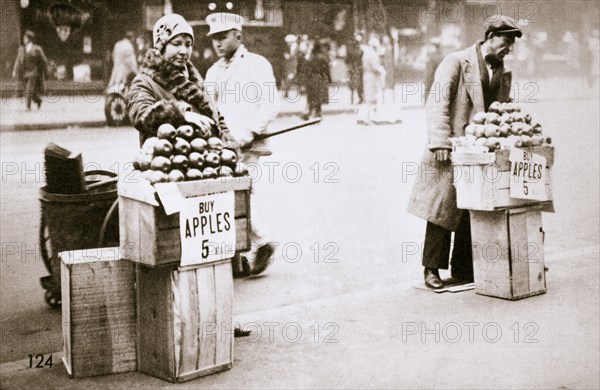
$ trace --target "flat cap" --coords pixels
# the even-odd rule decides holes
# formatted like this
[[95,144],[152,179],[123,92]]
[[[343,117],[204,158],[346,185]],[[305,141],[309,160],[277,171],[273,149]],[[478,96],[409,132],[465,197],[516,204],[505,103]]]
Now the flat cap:
[[486,28],[485,33],[486,37],[488,33],[492,32],[500,34],[513,34],[519,38],[522,36],[522,32],[516,21],[508,16],[496,15],[491,17],[486,20],[485,25]]
[[244,18],[239,15],[231,13],[220,12],[211,14],[206,17],[206,22],[209,26],[210,29],[207,35],[208,36],[221,32],[225,31],[234,30],[242,31],[242,26],[244,22]]

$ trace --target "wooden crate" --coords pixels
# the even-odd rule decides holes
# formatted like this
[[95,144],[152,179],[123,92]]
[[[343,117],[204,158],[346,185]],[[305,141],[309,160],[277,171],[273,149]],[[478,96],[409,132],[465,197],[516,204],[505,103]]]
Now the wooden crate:
[[475,292],[479,294],[514,300],[545,293],[546,289],[546,279],[544,262],[543,233],[541,214],[542,206],[531,206],[525,208],[509,209],[491,212],[471,211],[471,227]]
[[61,268],[63,350],[63,362],[71,378],[87,377],[106,374],[136,371],[136,330],[135,279],[134,264],[120,259],[118,247],[108,248],[88,249],[60,252]]
[[[540,201],[510,198],[510,171],[509,150],[501,150],[496,152],[489,163],[459,159],[460,155],[452,155],[455,166],[454,184],[456,188],[457,207],[461,209],[490,211],[510,207],[519,207],[541,203]],[[554,148],[549,146],[522,148],[528,151],[545,156],[547,164],[545,178],[546,197],[544,201],[549,202],[553,201],[552,178],[552,168],[554,160]],[[548,211],[553,207],[550,205]]]
[[233,360],[233,325],[232,321],[233,287],[230,259],[219,262],[184,268],[160,267],[155,268],[138,265],[136,274],[138,299],[137,303],[138,317],[138,371],[160,378],[175,382],[181,382],[231,368]]
[[[179,223],[179,213],[166,215],[164,209],[156,204],[153,187],[145,183],[136,183],[135,185],[119,184],[119,216],[120,246],[122,255],[125,259],[151,266],[178,265],[181,259],[181,245]],[[249,177],[241,178],[224,178],[176,183],[184,197],[189,197],[225,191],[235,191],[235,205],[236,251],[246,251],[250,249],[250,231],[251,227],[250,206],[251,181]]]

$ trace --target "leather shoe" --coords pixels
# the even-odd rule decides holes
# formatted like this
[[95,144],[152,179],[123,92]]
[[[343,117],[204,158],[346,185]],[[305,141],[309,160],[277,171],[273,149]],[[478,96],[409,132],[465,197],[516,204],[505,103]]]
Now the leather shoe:
[[268,243],[263,245],[257,249],[256,257],[251,271],[251,275],[257,275],[265,271],[269,265],[271,260],[271,256],[272,256],[274,252],[274,246]]
[[439,273],[437,269],[431,268],[425,268],[424,273],[424,279],[426,286],[434,289],[438,289],[443,287],[443,283],[439,276]]

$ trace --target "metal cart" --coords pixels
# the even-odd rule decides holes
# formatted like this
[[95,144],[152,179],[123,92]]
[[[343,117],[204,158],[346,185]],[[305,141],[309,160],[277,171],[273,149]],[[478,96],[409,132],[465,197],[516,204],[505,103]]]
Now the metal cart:
[[60,307],[61,301],[61,269],[58,255],[61,251],[70,250],[118,246],[119,240],[118,208],[116,184],[118,175],[108,171],[94,170],[85,172],[86,187],[85,192],[78,194],[59,194],[49,193],[46,186],[40,189],[41,214],[39,238],[42,259],[50,275],[40,278],[41,284],[45,291],[44,297],[47,304],[54,309]]

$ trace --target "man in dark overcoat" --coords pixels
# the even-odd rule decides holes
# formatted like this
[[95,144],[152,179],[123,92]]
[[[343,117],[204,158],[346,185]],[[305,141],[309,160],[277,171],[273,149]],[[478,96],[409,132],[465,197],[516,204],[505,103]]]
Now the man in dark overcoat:
[[485,39],[463,50],[451,53],[444,58],[437,69],[432,90],[427,99],[426,110],[428,141],[424,156],[419,168],[409,202],[409,212],[427,221],[422,260],[426,285],[431,288],[443,288],[438,269],[448,269],[451,243],[451,232],[455,232],[451,266],[451,277],[469,282],[473,280],[470,220],[468,211],[457,208],[454,180],[454,169],[450,160],[450,153],[452,149],[451,138],[463,136],[465,127],[476,112],[487,111],[493,101],[505,102],[509,100],[512,75],[504,66],[503,59],[511,50],[516,39],[522,36],[521,30],[513,18],[502,16],[493,16],[485,22]]
[[41,96],[44,88],[44,84],[47,59],[42,48],[34,43],[35,36],[32,31],[27,30],[24,34],[23,39],[23,45],[19,49],[13,70],[13,78],[19,80],[20,84],[20,89],[25,88],[26,96],[26,108],[28,112],[31,108],[31,102],[34,101],[38,106],[38,110],[41,106],[42,100]]

